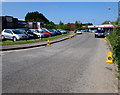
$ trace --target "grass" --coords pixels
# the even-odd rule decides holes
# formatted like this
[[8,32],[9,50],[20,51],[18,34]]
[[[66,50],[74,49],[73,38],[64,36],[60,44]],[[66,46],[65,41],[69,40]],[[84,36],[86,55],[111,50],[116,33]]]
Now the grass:
[[69,34],[64,34],[52,37],[39,39],[35,39],[25,40],[21,40],[14,42],[12,40],[0,41],[0,45],[4,45],[3,46],[7,45],[11,45],[24,44],[31,43],[42,42],[43,41],[55,39],[67,36],[71,34],[72,32],[67,33]]

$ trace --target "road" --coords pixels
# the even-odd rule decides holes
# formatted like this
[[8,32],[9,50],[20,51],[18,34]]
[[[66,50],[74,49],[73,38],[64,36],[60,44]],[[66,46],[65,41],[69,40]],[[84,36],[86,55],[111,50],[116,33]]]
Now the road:
[[70,39],[57,43],[53,44],[49,46],[46,46],[34,48],[21,50],[16,50],[2,53],[2,89],[3,93],[115,93],[116,91],[114,84],[115,78],[113,74],[113,66],[114,65],[105,63],[108,51],[106,43],[102,38],[94,38],[94,35],[90,33],[83,33],[82,35],[78,35]]

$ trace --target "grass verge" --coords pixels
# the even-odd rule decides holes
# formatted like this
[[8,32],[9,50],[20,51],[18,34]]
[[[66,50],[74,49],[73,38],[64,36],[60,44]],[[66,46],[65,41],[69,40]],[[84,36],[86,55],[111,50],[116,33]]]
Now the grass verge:
[[41,42],[43,41],[55,39],[67,36],[73,33],[71,32],[67,33],[69,34],[64,34],[52,37],[39,39],[34,39],[26,40],[22,40],[14,42],[11,40],[2,41],[1,40],[0,45],[4,46],[7,45],[11,45],[24,44],[32,43]]

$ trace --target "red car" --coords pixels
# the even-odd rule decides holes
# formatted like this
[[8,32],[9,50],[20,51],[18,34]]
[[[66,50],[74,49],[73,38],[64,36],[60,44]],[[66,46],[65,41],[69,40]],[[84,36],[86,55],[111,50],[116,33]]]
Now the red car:
[[52,37],[50,36],[53,35],[44,28],[42,28],[43,33],[45,33],[48,37]]

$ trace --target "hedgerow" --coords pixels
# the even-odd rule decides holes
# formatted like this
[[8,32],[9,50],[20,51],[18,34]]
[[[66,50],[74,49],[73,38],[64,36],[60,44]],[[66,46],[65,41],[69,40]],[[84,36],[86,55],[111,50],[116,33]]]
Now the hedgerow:
[[120,27],[115,27],[117,28],[114,28],[113,32],[109,35],[107,37],[112,47],[111,48],[111,49],[113,53],[114,62],[117,64],[118,64],[118,69],[120,72]]

